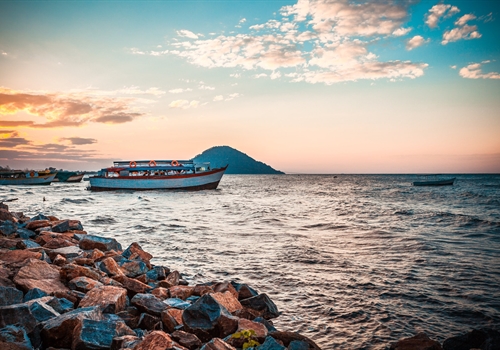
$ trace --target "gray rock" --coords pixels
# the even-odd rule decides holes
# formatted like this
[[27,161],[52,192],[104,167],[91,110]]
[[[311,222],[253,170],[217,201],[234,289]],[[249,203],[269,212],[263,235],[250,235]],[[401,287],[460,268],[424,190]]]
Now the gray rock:
[[22,327],[29,333],[33,330],[36,325],[37,321],[31,313],[29,306],[26,304],[13,304],[15,305],[4,306],[0,307],[0,329],[9,325],[18,325]]
[[34,289],[30,289],[26,294],[23,299],[24,302],[26,302],[30,300],[36,299],[44,297],[48,295],[47,293],[43,291],[38,288],[32,288]]
[[12,287],[8,287],[0,286],[0,306],[4,306],[22,303],[23,298],[23,294],[22,291]]
[[288,350],[309,350],[309,345],[306,341],[292,340],[288,346]]
[[157,316],[161,316],[162,311],[167,308],[167,305],[160,299],[151,294],[143,294],[139,293],[134,296],[131,300],[131,304],[138,308],[140,311],[145,312],[151,315]]
[[264,293],[257,296],[241,300],[241,304],[246,307],[257,311],[266,319],[277,318],[280,314],[276,306],[272,300]]
[[37,215],[29,219],[27,222],[31,222],[41,220],[46,220],[50,221],[50,219],[48,217],[41,213],[38,213]]
[[462,335],[449,338],[444,341],[442,346],[443,350],[467,350],[472,349],[491,350],[495,350],[500,349],[500,332],[492,329],[485,328],[483,329],[475,329],[467,333]]
[[181,299],[177,298],[168,298],[163,301],[168,307],[184,310],[191,306],[192,304]]
[[30,305],[30,310],[32,314],[38,322],[42,322],[58,316],[61,315],[50,306],[42,302],[35,302]]
[[21,327],[10,325],[4,328],[0,329],[0,349],[17,350],[29,350],[33,349],[31,342],[25,330]]
[[61,233],[67,232],[70,228],[69,220],[64,220],[53,226],[52,227],[52,232]]
[[[278,343],[273,337],[269,336],[267,336],[263,344],[257,347],[257,350],[286,350],[286,347]],[[308,348],[309,347],[305,348],[308,349]]]
[[12,222],[13,221],[7,220],[0,224],[0,233],[6,236],[9,236],[14,234],[17,230],[17,225]]
[[60,314],[66,313],[73,310],[74,308],[74,304],[69,300],[65,298],[54,298],[49,301],[45,303],[50,306],[56,311]]
[[73,259],[78,257],[82,255],[83,253],[82,249],[78,247],[74,246],[70,246],[66,247],[55,249],[49,252],[50,257],[53,259],[58,255],[60,255],[67,259]]
[[16,243],[16,248],[21,249],[37,248],[41,248],[41,246],[37,243],[29,239],[24,239]]
[[24,239],[28,239],[32,238],[36,236],[36,234],[35,232],[24,228],[18,227],[17,230],[16,234],[21,238]]

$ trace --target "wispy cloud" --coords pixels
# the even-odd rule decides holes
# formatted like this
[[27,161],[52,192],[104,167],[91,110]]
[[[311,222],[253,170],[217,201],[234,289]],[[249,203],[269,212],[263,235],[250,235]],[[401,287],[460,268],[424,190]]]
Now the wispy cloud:
[[169,93],[178,94],[180,93],[192,91],[192,89],[190,88],[182,89],[184,88],[175,88],[177,89],[172,89],[168,91]]
[[178,32],[177,30],[177,35],[181,37],[186,37],[190,39],[198,39],[199,37],[198,35],[188,30],[179,30]]
[[20,127],[42,128],[65,127],[72,127],[81,126],[90,123],[104,123],[113,124],[129,122],[146,114],[135,111],[131,105],[134,100],[128,98],[92,97],[85,93],[38,93],[19,91],[6,88],[0,88],[0,115],[4,116],[16,114],[20,112],[26,112],[34,116],[45,118],[45,123],[36,123],[32,121],[28,121],[0,120],[0,126],[7,127],[15,126]]
[[196,100],[188,101],[190,100],[174,100],[176,101],[172,101],[169,105],[170,108],[176,108],[183,109],[196,108],[198,107],[200,102]]
[[97,143],[97,140],[92,138],[73,137],[70,137],[66,138],[62,138],[58,139],[62,142],[64,142],[66,141],[73,145],[85,145]]
[[500,79],[500,73],[496,72],[484,73],[482,71],[482,65],[485,64],[490,63],[490,61],[484,61],[480,63],[474,63],[467,65],[469,66],[464,67],[459,70],[459,75],[464,78],[471,79]]

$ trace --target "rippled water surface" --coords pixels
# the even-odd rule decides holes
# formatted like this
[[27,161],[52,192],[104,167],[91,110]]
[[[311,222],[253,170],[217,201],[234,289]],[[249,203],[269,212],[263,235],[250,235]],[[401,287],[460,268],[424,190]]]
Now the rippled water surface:
[[96,193],[85,190],[87,184],[55,184],[45,187],[0,187],[0,199],[20,198],[10,204],[10,209],[32,215],[41,212],[65,218],[80,219],[88,233],[115,237],[124,245],[136,241],[155,256],[154,262],[183,272],[190,283],[229,280],[244,282],[270,295],[283,314],[274,322],[279,329],[299,331],[313,339],[324,349],[381,349],[392,341],[424,331],[432,338],[439,340],[482,326],[500,329],[500,175],[458,175],[454,186],[433,188],[410,186],[418,177],[407,175],[296,175],[262,176],[224,175],[218,190],[195,192],[124,192]]

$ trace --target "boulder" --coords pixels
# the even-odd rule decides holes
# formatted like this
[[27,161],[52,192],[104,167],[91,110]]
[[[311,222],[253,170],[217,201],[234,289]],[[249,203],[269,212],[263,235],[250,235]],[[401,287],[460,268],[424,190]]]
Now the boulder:
[[191,306],[192,304],[188,302],[178,298],[168,298],[163,301],[169,308],[174,308],[184,310]]
[[[402,339],[390,345],[390,350],[441,350],[442,348],[439,342],[432,340],[424,333],[419,333],[412,337]],[[469,348],[466,349],[469,350]]]
[[206,341],[214,337],[218,337],[223,338],[235,332],[238,326],[238,318],[231,315],[224,306],[223,306],[214,298],[210,294],[206,294],[199,299],[189,307],[185,309],[182,318],[183,323],[186,330],[197,335],[202,341]]
[[25,302],[35,299],[41,298],[46,296],[49,294],[44,291],[38,288],[32,288],[34,289],[30,289],[25,295],[23,299],[24,303]]
[[12,287],[6,287],[0,286],[0,306],[4,306],[22,303],[23,299],[23,295],[22,291]]
[[17,225],[13,223],[13,221],[9,219],[0,224],[0,234],[7,236],[9,236],[15,234],[17,230]]
[[218,292],[223,293],[228,291],[237,299],[239,298],[239,294],[238,292],[233,285],[229,282],[218,282],[220,283],[216,283],[211,286],[214,291],[214,292]]
[[274,337],[268,336],[265,340],[263,344],[262,344],[257,348],[260,350],[284,350],[288,349],[273,338]]
[[135,242],[133,242],[124,252],[123,250],[122,256],[129,260],[140,260],[144,262],[149,263],[149,262],[153,257],[151,254],[143,250],[139,244]]
[[44,236],[38,238],[38,242],[43,245],[44,248],[49,249],[57,249],[67,247],[75,246],[77,245],[64,237],[49,237],[48,235],[44,235]]
[[40,248],[41,246],[35,242],[29,239],[22,239],[16,243],[16,248],[21,249]]
[[264,338],[268,335],[268,331],[266,327],[261,323],[256,322],[245,319],[240,319],[239,318],[237,331],[248,330],[252,330],[255,332],[255,336],[258,338]]
[[234,282],[231,282],[231,283],[238,293],[238,299],[241,300],[250,298],[258,295],[257,291],[256,291],[252,288],[246,284],[242,284]]
[[150,331],[155,330],[162,330],[162,324],[161,319],[160,317],[151,315],[147,313],[142,313],[139,318],[138,324],[138,328],[139,328]]
[[127,291],[123,288],[111,286],[100,286],[94,288],[87,292],[84,298],[80,301],[79,306],[80,307],[99,306],[103,313],[116,313],[124,310],[126,306],[127,302]]
[[292,340],[288,346],[288,350],[309,350],[309,345],[306,341]]
[[74,303],[69,300],[65,298],[58,298],[54,297],[54,298],[46,302],[46,304],[50,306],[56,311],[61,314],[71,311],[74,309]]
[[112,257],[108,257],[99,262],[98,265],[99,269],[104,272],[109,276],[114,276],[121,275],[125,274],[123,272],[117,263]]
[[223,340],[219,338],[213,338],[213,339],[204,345],[202,346],[200,350],[236,350],[236,348],[232,346]]
[[125,261],[119,264],[122,270],[125,274],[126,276],[131,277],[136,277],[140,275],[146,274],[148,272],[148,268],[146,264],[143,261],[137,260],[132,261],[126,260]]
[[45,303],[41,302],[35,302],[30,305],[30,310],[33,316],[34,316],[38,323],[42,322],[58,316],[61,315],[50,306]]
[[0,250],[1,248],[6,249],[14,249],[17,247],[17,243],[21,240],[13,238],[8,238],[1,236],[0,237]]
[[67,259],[59,254],[53,258],[53,264],[58,266],[62,266],[67,264]]
[[246,299],[240,300],[242,306],[249,308],[258,312],[260,316],[264,317],[265,319],[269,319],[277,317],[280,315],[276,305],[272,301],[266,294],[265,293]]
[[48,294],[59,291],[65,291],[69,289],[60,281],[59,270],[44,261],[31,259],[26,265],[19,270],[13,281],[21,289],[28,292],[30,289],[37,288]]
[[462,335],[449,338],[444,341],[442,346],[443,350],[482,349],[487,350],[500,349],[500,332],[496,330],[490,329],[484,328],[486,329],[475,329],[467,333]]
[[82,266],[94,266],[94,260],[89,258],[78,257],[80,258],[76,258],[72,261],[76,264]]
[[136,307],[130,306],[123,311],[117,313],[117,317],[118,316],[122,319],[123,319],[127,326],[133,329],[137,328],[139,323],[140,313]]
[[16,221],[16,220],[12,214],[7,210],[2,208],[0,208],[0,221],[7,221],[7,220],[12,222]]
[[28,223],[31,222],[42,220],[50,221],[50,218],[41,213],[38,213],[38,214],[28,220]]
[[10,325],[4,328],[0,329],[0,349],[7,350],[29,350],[33,349],[31,342],[25,330],[21,327]]
[[182,326],[182,318],[183,310],[175,309],[167,309],[163,311],[161,315],[161,319],[163,324],[164,330],[170,333],[174,332],[174,331]]
[[22,327],[29,333],[35,328],[37,321],[31,313],[30,309],[28,305],[23,303],[16,304],[5,306],[0,306],[0,328],[3,328],[9,325],[18,325]]
[[82,231],[84,230],[82,225],[80,221],[78,220],[69,220],[69,229],[72,231]]
[[105,255],[101,250],[97,249],[93,249],[91,253],[88,256],[88,258],[95,260],[96,260],[105,256]]
[[167,305],[160,299],[151,294],[147,294],[139,293],[134,296],[131,300],[131,304],[138,308],[141,312],[145,312],[152,315],[157,316],[161,316],[162,311],[166,309]]
[[0,250],[0,261],[3,261],[9,264],[23,263],[24,262],[29,259],[40,259],[43,255],[39,252],[33,252],[26,250]]
[[237,298],[237,292],[235,296],[231,291],[227,291],[223,293],[218,292],[210,294],[214,299],[215,299],[231,313],[233,313],[239,310],[243,309],[243,307]]
[[82,277],[77,277],[68,282],[68,286],[70,289],[79,291],[85,293],[89,292],[93,288],[102,286],[104,285],[100,282],[90,278],[89,277],[81,276]]
[[36,233],[30,230],[23,228],[18,227],[17,230],[16,235],[21,238],[24,239],[31,239],[36,236]]
[[152,288],[148,285],[143,283],[132,278],[130,278],[124,275],[117,275],[112,277],[116,281],[117,281],[123,285],[123,287],[127,289],[129,297],[133,297],[135,294],[140,293],[145,293]]
[[98,281],[102,275],[95,269],[88,267],[81,266],[74,264],[66,264],[61,269],[61,277],[66,280],[71,280],[77,277],[85,276]]
[[142,342],[138,343],[132,350],[163,350],[171,348],[173,344],[171,337],[163,331],[153,331],[145,336]]
[[319,346],[313,341],[305,336],[295,332],[285,331],[274,331],[269,333],[267,338],[272,337],[282,343],[286,346],[289,346],[290,343],[295,340],[296,341],[304,341],[308,343],[309,345],[309,349],[314,350],[321,350]]
[[32,220],[34,221],[29,221],[26,226],[26,229],[34,231],[35,230],[39,228],[48,227],[50,227],[51,226],[49,222],[49,220]]
[[100,320],[84,319],[79,323],[78,323],[74,329],[73,333],[72,350],[96,350],[100,349],[104,350],[110,348],[114,337],[124,335],[119,331],[118,323],[112,320]]
[[177,271],[172,271],[165,279],[165,280],[161,282],[166,282],[170,284],[170,286],[168,287],[179,285],[180,275],[181,274]]
[[176,330],[178,331],[174,331],[171,335],[173,340],[174,340],[182,346],[183,346],[191,350],[194,350],[199,348],[203,345],[202,344],[201,340],[193,334],[185,332],[181,330]]
[[137,344],[141,341],[140,340],[137,336],[128,335],[124,335],[126,336],[115,337],[113,338],[110,350],[131,349]]
[[162,300],[164,300],[170,297],[170,293],[169,289],[161,287],[160,287],[153,289],[151,292],[151,294]]
[[101,310],[97,307],[88,307],[74,310],[51,319],[47,321],[44,325],[41,333],[44,344],[50,344],[50,346],[57,348],[71,348],[73,339],[73,333],[76,327],[81,324],[84,319],[99,321],[102,317]]
[[203,284],[199,284],[195,286],[194,285],[193,294],[193,295],[198,296],[203,296],[204,294],[213,293],[214,291],[211,286]]
[[67,232],[70,228],[69,220],[61,220],[57,221],[52,221],[52,232],[63,233],[63,232]]
[[79,248],[76,246],[65,246],[67,247],[57,248],[59,249],[54,249],[48,252],[49,258],[54,259],[57,255],[61,255],[62,256],[66,259],[73,259],[78,257],[82,255],[83,251]]
[[121,251],[122,249],[121,244],[117,242],[114,238],[109,238],[91,235],[86,235],[79,240],[79,245],[81,249],[88,250],[98,249],[102,251],[111,251],[109,250]]

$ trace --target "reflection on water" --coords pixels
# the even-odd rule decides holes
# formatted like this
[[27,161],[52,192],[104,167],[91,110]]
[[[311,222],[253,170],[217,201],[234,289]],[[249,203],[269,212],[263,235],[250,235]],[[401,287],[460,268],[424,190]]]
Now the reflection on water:
[[391,175],[359,175],[317,176],[310,175],[260,176],[225,175],[218,190],[195,192],[90,192],[85,190],[86,182],[74,185],[61,183],[41,188],[0,187],[0,199],[18,197],[20,201],[11,203],[10,208],[32,215],[42,212],[66,218],[80,219],[89,233],[115,237],[124,245],[136,241],[155,256],[154,262],[182,271],[189,283],[229,280],[245,282],[270,295],[283,313],[275,322],[279,329],[299,331],[309,336],[326,349],[383,348],[391,341],[423,331],[438,341],[479,326],[500,327],[500,205],[500,176],[459,175],[454,186],[435,188],[410,186],[415,176]]

